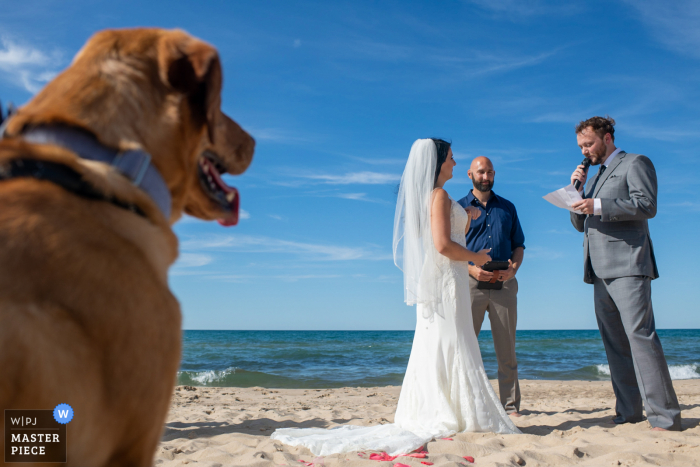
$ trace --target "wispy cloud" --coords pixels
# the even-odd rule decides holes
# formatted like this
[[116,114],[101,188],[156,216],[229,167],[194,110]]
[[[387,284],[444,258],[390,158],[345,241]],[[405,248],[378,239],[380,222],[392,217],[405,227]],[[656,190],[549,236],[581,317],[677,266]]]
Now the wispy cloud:
[[567,172],[562,170],[563,171],[549,171],[545,174],[552,176],[561,177],[569,176],[571,172]]
[[5,80],[23,88],[33,94],[37,92],[56,75],[56,68],[59,58],[57,54],[49,55],[42,51],[33,47],[20,44],[6,37],[0,37],[0,73]]
[[512,71],[523,68],[537,65],[573,45],[567,44],[534,54],[520,51],[506,52],[500,51],[496,52],[485,50],[463,50],[449,54],[439,50],[427,50],[422,52],[428,61],[432,62],[435,66],[443,68],[452,75],[460,79],[480,77],[487,75]]
[[665,203],[660,207],[664,207],[683,208],[688,211],[695,212],[700,211],[700,202],[684,201],[685,202],[673,203]]
[[343,174],[313,173],[308,171],[290,170],[284,170],[280,171],[282,177],[267,181],[271,184],[292,188],[308,187],[312,185],[371,185],[394,184],[399,182],[401,178],[401,173],[384,173],[367,171],[359,172],[351,172]]
[[234,283],[250,283],[275,281],[288,282],[311,281],[341,279],[345,281],[353,280],[358,282],[371,283],[398,283],[402,280],[400,274],[392,275],[380,275],[354,274],[346,275],[331,273],[325,273],[269,274],[235,274],[219,273],[203,270],[192,270],[186,271],[171,269],[170,274],[176,276],[191,276],[204,277],[208,281],[218,281]]
[[532,91],[531,95],[516,87],[505,95],[488,101],[490,114],[511,118],[518,115],[526,123],[565,123],[572,131],[575,124],[589,116],[610,114],[620,121],[657,114],[668,109],[676,109],[678,104],[686,105],[694,100],[697,86],[651,77],[620,73],[611,73],[585,79],[585,85],[590,89],[608,89],[612,97],[607,101],[601,102],[600,97],[584,89],[575,96],[569,95],[554,95],[546,90]]
[[350,53],[362,55],[368,59],[376,59],[382,61],[392,61],[396,62],[409,60],[414,54],[415,50],[410,46],[381,42],[365,39],[361,39],[351,42],[348,47]]
[[276,253],[291,254],[301,256],[303,260],[316,261],[378,260],[390,259],[391,255],[377,251],[378,248],[353,247],[291,241],[261,236],[235,235],[211,235],[182,241],[181,247],[182,251],[198,251],[205,250],[228,251],[248,253]]
[[654,37],[666,47],[678,53],[696,58],[700,58],[700,17],[700,3],[695,0],[677,0],[673,1],[659,0],[622,0],[636,10],[641,20],[649,26]]
[[313,174],[303,175],[304,178],[317,181],[328,184],[346,185],[351,184],[389,184],[398,182],[401,178],[401,174],[382,173],[366,171],[362,172],[354,172],[341,175],[325,174]]
[[[198,223],[203,224],[211,221],[204,220],[185,214],[183,214],[181,218],[178,220],[178,224],[194,224]],[[239,219],[243,220],[250,219],[251,215],[247,210],[240,209],[239,214]]]
[[478,157],[470,153],[465,153],[453,150],[453,156],[455,160],[460,161],[460,160],[465,161],[470,161],[476,157]]
[[475,67],[466,73],[471,76],[476,76],[500,72],[505,72],[514,70],[539,64],[561,51],[564,47],[560,47],[553,50],[540,53],[535,55],[514,57],[510,56],[495,56],[491,55],[484,58],[485,63],[481,66]]
[[[541,90],[533,91],[530,95],[524,90],[517,87],[504,95],[484,102],[488,107],[488,114],[510,118],[516,116],[524,122],[529,123],[562,123],[570,125],[572,133],[574,125],[587,116],[605,112],[609,108],[601,104],[590,105],[586,103],[582,105],[580,100],[576,100],[569,96],[554,96],[550,92]],[[598,101],[595,99],[589,99],[589,101]]]
[[700,138],[700,126],[697,122],[688,127],[672,128],[664,128],[657,125],[649,125],[629,123],[618,124],[619,128],[637,138],[652,139],[667,142],[677,142]]
[[545,260],[550,260],[559,259],[568,255],[564,252],[553,249],[549,247],[541,246],[528,246],[526,250],[526,256],[528,260],[532,259]]
[[595,114],[597,109],[589,108],[585,109],[569,109],[562,111],[553,111],[547,112],[525,119],[527,122],[538,123],[563,123],[570,124],[573,130],[575,124],[582,120],[582,116],[592,115]]
[[547,233],[557,235],[574,235],[578,233],[572,228],[570,229],[551,229],[545,232]]
[[335,196],[345,199],[356,200],[369,201],[366,197],[366,193],[341,193]]
[[343,276],[335,274],[301,274],[295,275],[291,274],[281,275],[231,275],[225,274],[217,275],[208,275],[208,279],[218,280],[226,282],[244,283],[249,282],[253,282],[261,280],[268,281],[273,280],[277,280],[285,282],[296,282],[302,280],[312,280],[335,279]]
[[0,41],[2,45],[2,49],[0,49],[0,64],[5,70],[9,67],[17,67],[33,65],[43,66],[47,65],[49,60],[47,56],[40,50],[21,46],[3,37]]
[[264,128],[253,126],[246,126],[245,130],[257,140],[278,143],[306,143],[317,140],[318,136],[307,134],[301,134],[297,132],[289,130],[277,128]]
[[366,193],[340,193],[335,195],[336,197],[344,199],[360,201],[376,203],[387,204],[387,202],[383,200],[368,198]]
[[173,266],[174,269],[181,269],[201,267],[209,264],[213,261],[213,257],[209,255],[205,254],[189,253],[181,253]]
[[[413,65],[417,62],[425,64],[426,69],[434,72],[433,76],[440,81],[457,81],[461,82],[465,79],[476,78],[498,73],[504,73],[527,67],[531,67],[539,64],[574,44],[566,44],[545,50],[528,48],[528,49],[495,50],[491,48],[479,48],[472,46],[465,46],[446,48],[442,43],[438,45],[413,42],[413,38],[407,39],[402,43],[380,42],[359,38],[348,39],[316,44],[316,48],[324,51],[334,58],[332,62],[337,71],[341,70],[347,76],[360,80],[370,82],[384,81],[393,76],[392,66]],[[366,62],[380,62],[386,66],[378,67],[374,66],[368,67]]]
[[365,164],[374,165],[405,165],[407,161],[407,157],[405,158],[367,158],[351,156],[352,159],[356,160]]
[[555,15],[570,15],[580,11],[581,7],[577,3],[568,2],[565,4],[559,2],[540,0],[467,0],[468,2],[488,11],[500,16],[505,16],[511,19],[520,19],[534,16]]
[[502,148],[495,147],[491,148],[476,148],[467,152],[455,153],[455,159],[464,161],[462,164],[471,162],[475,157],[485,156],[491,160],[497,172],[500,167],[516,164],[538,158],[544,154],[556,152],[556,150],[550,149],[528,148],[522,147]]

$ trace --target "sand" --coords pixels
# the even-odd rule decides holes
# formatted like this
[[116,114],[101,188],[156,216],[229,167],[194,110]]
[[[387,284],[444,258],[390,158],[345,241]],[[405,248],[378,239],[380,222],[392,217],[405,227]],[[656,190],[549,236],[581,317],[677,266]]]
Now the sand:
[[[339,424],[370,425],[392,422],[400,387],[351,388],[302,390],[253,388],[211,388],[180,386],[176,387],[161,444],[156,454],[156,466],[273,466],[277,465],[327,467],[389,467],[399,463],[414,467],[425,466],[420,462],[432,462],[435,467],[470,465],[479,466],[664,466],[700,466],[700,380],[673,381],[682,410],[683,432],[654,432],[647,421],[635,424],[613,425],[611,421],[615,401],[610,382],[564,381],[529,381],[521,381],[523,417],[513,419],[524,435],[500,435],[489,433],[457,433],[452,440],[438,440],[427,444],[427,458],[400,457],[391,462],[370,460],[369,453],[354,453],[317,457],[305,448],[295,448],[270,439],[270,434],[278,427],[331,427]],[[471,465],[463,456],[472,456],[476,461]]]

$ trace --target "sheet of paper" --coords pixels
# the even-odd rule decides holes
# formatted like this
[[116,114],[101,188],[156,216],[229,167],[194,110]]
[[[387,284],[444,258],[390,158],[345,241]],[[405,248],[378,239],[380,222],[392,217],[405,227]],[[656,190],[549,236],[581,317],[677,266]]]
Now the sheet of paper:
[[560,208],[568,210],[572,212],[582,213],[571,208],[574,203],[582,200],[582,198],[577,190],[572,185],[568,185],[546,195],[543,198],[552,204]]

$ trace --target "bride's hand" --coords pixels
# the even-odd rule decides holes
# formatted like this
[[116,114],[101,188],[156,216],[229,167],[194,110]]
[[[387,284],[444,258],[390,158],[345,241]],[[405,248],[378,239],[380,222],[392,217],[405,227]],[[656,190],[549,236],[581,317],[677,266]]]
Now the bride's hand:
[[481,210],[477,208],[472,206],[469,206],[464,208],[472,220],[478,219],[479,218],[481,214]]
[[488,249],[484,249],[475,254],[475,258],[472,262],[477,266],[481,266],[486,263],[492,260],[488,253],[492,250],[490,248]]

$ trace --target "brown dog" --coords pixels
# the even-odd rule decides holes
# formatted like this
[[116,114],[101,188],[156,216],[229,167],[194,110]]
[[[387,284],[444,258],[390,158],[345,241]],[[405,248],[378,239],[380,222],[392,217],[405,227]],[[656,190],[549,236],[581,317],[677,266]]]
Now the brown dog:
[[[78,466],[151,466],[167,413],[180,358],[181,316],[179,305],[167,286],[167,269],[177,257],[177,240],[170,227],[185,212],[203,219],[217,219],[226,226],[237,223],[239,194],[220,179],[223,173],[241,174],[250,164],[255,141],[220,110],[221,65],[215,48],[178,30],[137,29],[104,31],[94,35],[69,66],[9,121],[4,139],[0,140],[0,389],[0,409],[52,409],[61,402],[73,407],[75,416],[68,426],[68,464]],[[123,175],[114,165],[77,156],[81,152],[67,144],[37,143],[36,129],[73,136],[109,151],[147,153],[153,158],[138,167],[138,176],[160,174],[162,191],[155,199],[147,184]],[[4,431],[0,423],[0,444],[4,451]]]

